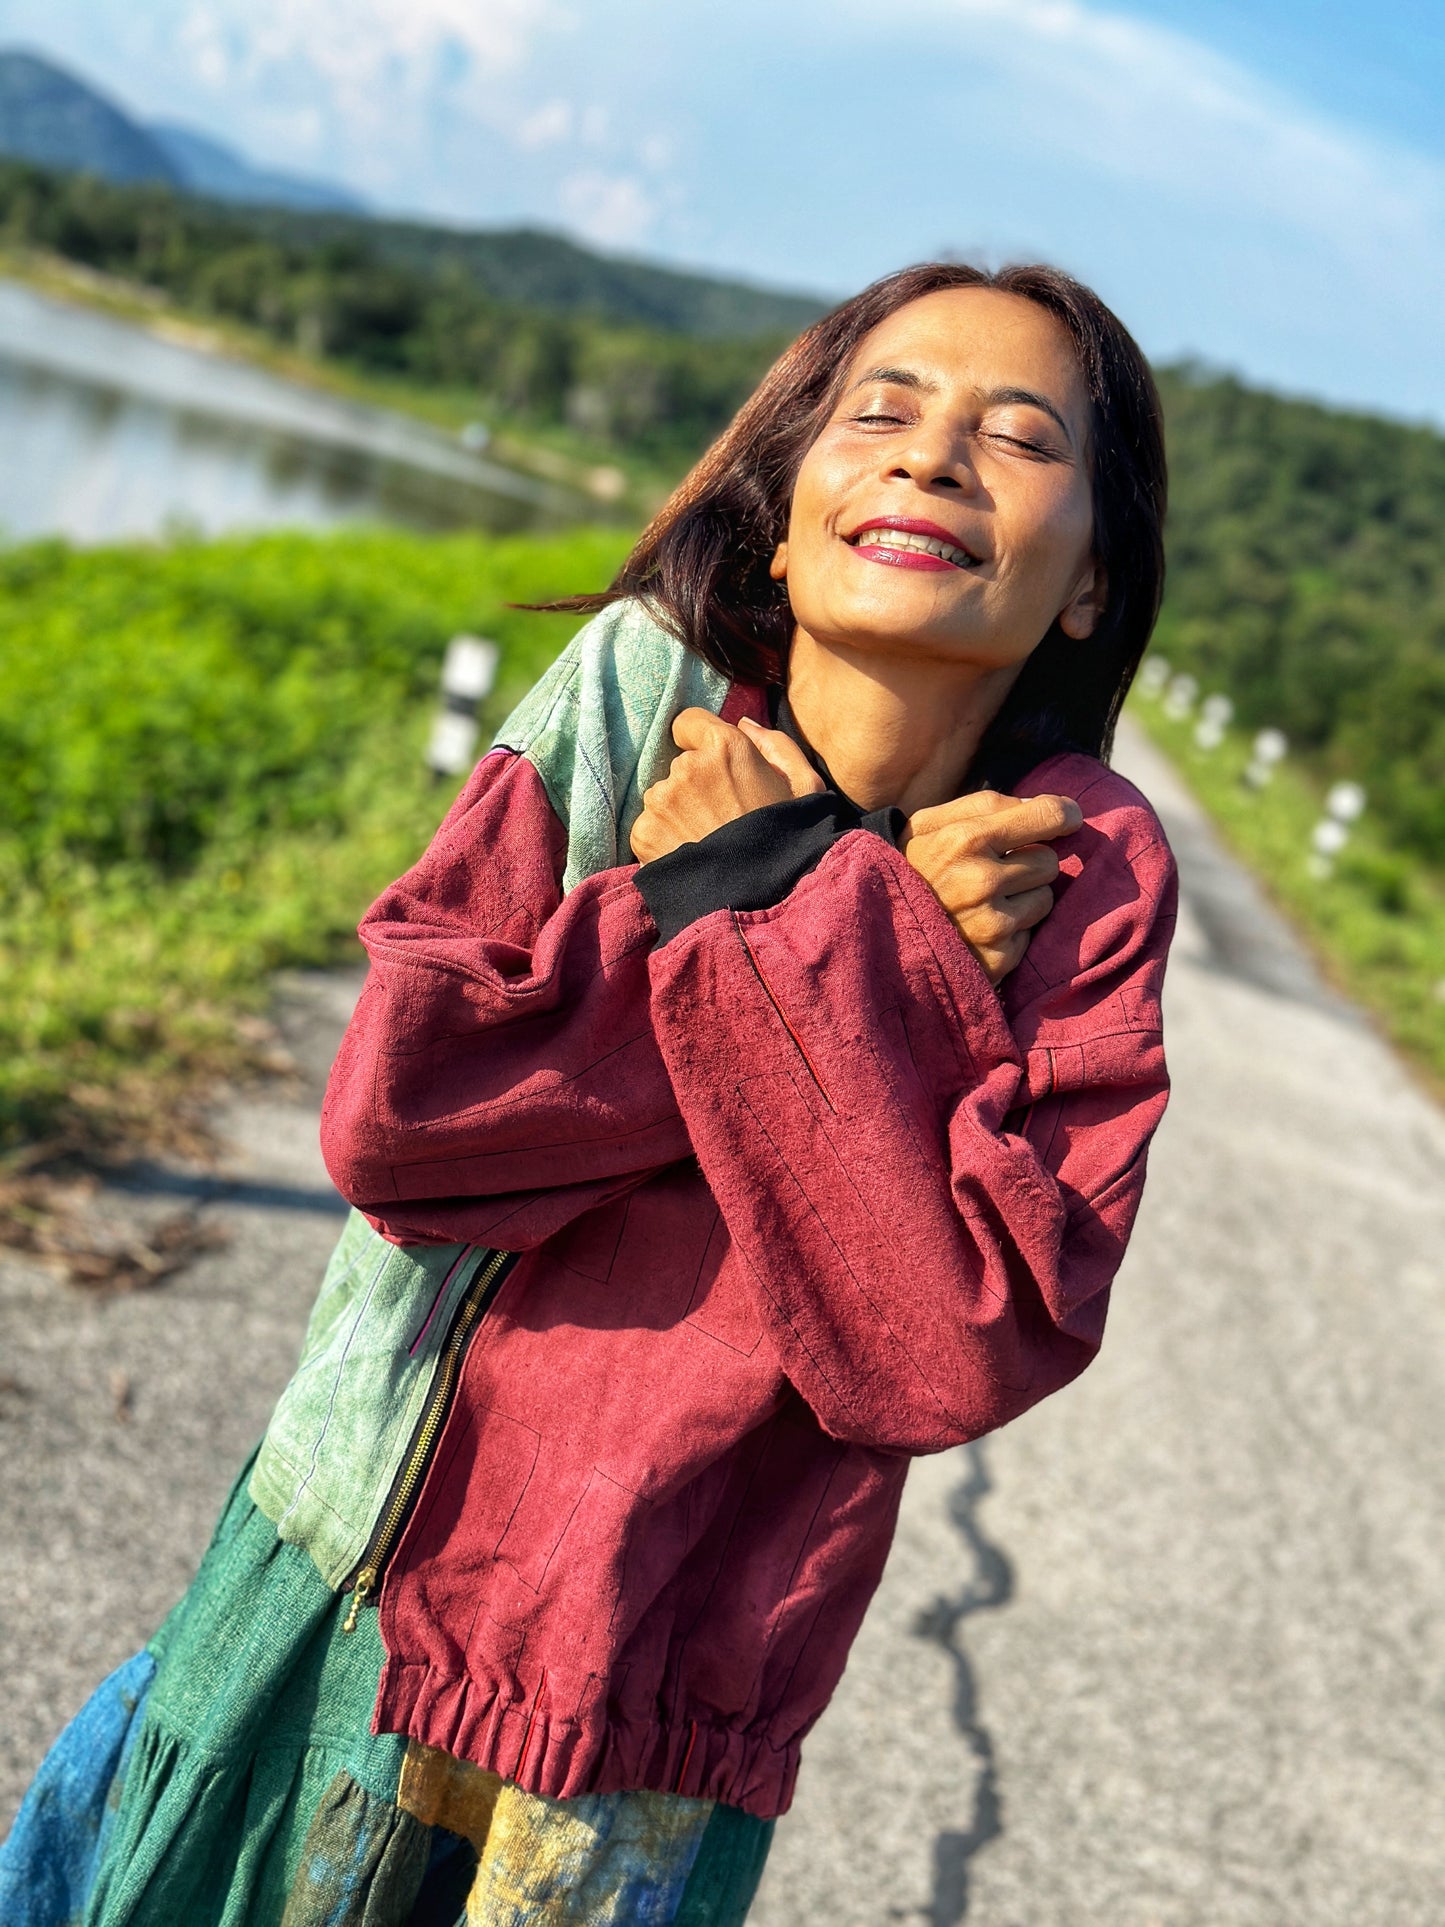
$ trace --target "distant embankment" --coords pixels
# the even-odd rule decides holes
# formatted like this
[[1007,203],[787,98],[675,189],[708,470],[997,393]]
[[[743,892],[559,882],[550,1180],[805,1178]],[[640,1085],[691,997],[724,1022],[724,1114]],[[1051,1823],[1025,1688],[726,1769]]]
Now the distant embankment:
[[675,473],[725,425],[775,355],[823,307],[823,303],[596,255],[561,238],[532,232],[468,233],[339,215],[222,205],[154,184],[121,185],[11,162],[0,164],[0,239],[19,256],[59,257],[173,304],[199,319],[250,330],[259,340],[366,378],[427,392],[445,412],[461,405],[523,435],[562,433],[593,460],[624,454]]
[[362,519],[392,520],[423,528],[549,528],[597,514],[598,504],[578,491],[518,472],[412,417],[364,405],[79,305],[60,301],[13,282],[0,281],[0,426],[8,453],[0,478],[0,526],[11,539],[55,532],[83,542],[160,534],[178,523],[205,534],[272,525],[320,525]]

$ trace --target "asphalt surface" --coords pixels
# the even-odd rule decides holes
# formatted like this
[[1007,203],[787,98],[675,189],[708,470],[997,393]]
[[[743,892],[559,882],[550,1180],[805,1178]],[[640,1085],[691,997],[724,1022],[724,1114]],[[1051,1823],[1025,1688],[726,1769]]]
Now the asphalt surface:
[[[1159,805],[1180,858],[1187,900],[1167,995],[1175,1090],[1101,1357],[1078,1384],[982,1445],[919,1463],[911,1476],[895,1552],[837,1698],[807,1746],[796,1807],[780,1826],[753,1927],[883,1927],[892,1921],[1020,1927],[1436,1927],[1445,1919],[1445,1822],[1437,1764],[1445,1737],[1445,1513],[1440,1474],[1445,1352],[1445,1123],[1361,1020],[1331,993],[1162,767],[1133,741],[1122,759]],[[340,1216],[313,1141],[320,1082],[356,984],[342,974],[284,986],[279,1015],[303,1070],[292,1091],[237,1098],[223,1120],[234,1150],[223,1177],[156,1169],[108,1207],[153,1214],[189,1199],[232,1240],[156,1291],[91,1299],[29,1264],[0,1258],[0,1526],[8,1570],[0,1599],[0,1827],[6,1824],[43,1749],[100,1676],[140,1645],[189,1578],[228,1486],[285,1379]]]

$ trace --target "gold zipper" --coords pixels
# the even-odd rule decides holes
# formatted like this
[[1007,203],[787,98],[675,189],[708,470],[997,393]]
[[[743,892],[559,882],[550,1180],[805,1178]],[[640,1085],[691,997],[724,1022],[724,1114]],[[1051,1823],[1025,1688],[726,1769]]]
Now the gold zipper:
[[512,1253],[496,1251],[468,1290],[440,1356],[428,1404],[384,1516],[365,1553],[354,1580],[351,1604],[342,1629],[347,1634],[354,1632],[360,1611],[372,1598],[407,1517],[447,1414],[461,1360],[472,1332],[486,1308],[494,1281]]

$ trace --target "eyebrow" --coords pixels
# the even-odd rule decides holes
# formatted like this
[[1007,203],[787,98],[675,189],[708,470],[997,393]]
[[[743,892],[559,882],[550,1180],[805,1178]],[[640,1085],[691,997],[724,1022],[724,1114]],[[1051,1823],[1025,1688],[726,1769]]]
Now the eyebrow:
[[1045,396],[1037,392],[1018,387],[1001,387],[990,391],[981,398],[985,406],[1000,406],[1015,405],[1032,406],[1049,416],[1058,426],[1072,447],[1073,437],[1068,425],[1058,407]]
[[880,366],[868,371],[853,384],[854,390],[874,382],[885,382],[925,393],[937,393],[939,385],[914,371],[903,368],[890,366]]
[[[984,407],[1018,405],[1035,407],[1050,417],[1058,426],[1072,448],[1073,434],[1059,408],[1046,396],[1023,387],[1005,386],[992,389],[979,397]],[[883,366],[870,370],[854,384],[854,389],[876,382],[885,382],[927,394],[937,393],[940,385],[906,368]]]

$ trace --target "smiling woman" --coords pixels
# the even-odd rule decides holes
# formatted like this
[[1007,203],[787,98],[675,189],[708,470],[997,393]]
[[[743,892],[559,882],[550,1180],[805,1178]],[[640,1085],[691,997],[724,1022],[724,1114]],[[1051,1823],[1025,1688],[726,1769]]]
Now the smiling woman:
[[[1031,582],[1039,603],[1012,642],[1023,657],[980,742],[985,762],[1005,770],[1064,743],[1106,756],[1118,711],[1158,614],[1164,575],[1165,462],[1158,397],[1147,364],[1127,331],[1089,289],[1047,266],[1014,267],[993,275],[962,264],[930,264],[885,278],[816,324],[786,353],[649,528],[605,596],[572,598],[553,607],[592,611],[621,596],[642,596],[690,648],[725,674],[763,683],[780,681],[795,636],[797,584],[778,561],[778,544],[791,537],[795,487],[817,474],[821,487],[862,488],[875,454],[941,431],[952,439],[942,453],[948,479],[914,478],[930,506],[923,518],[948,540],[964,534],[966,520],[988,553],[968,552],[981,583],[971,606],[981,611],[996,582],[1023,564],[1009,522],[1043,504],[1022,468],[1050,468],[1046,499],[1089,521],[1084,538],[1099,577],[1090,649],[1080,652],[1059,607],[1045,609],[1053,583]],[[896,476],[875,504],[878,515],[898,514]],[[936,452],[926,445],[910,453],[927,471]]]
[[1158,605],[1164,470],[1153,385],[1132,341],[1094,296],[1055,272],[933,267],[890,278],[830,315],[793,347],[641,540],[609,591],[571,604],[596,614],[507,723],[425,854],[362,923],[372,973],[330,1081],[322,1146],[354,1213],[323,1286],[302,1363],[187,1599],[58,1743],[0,1861],[5,1919],[41,1923],[448,1923],[737,1927],[886,1557],[909,1458],[983,1436],[1072,1379],[1095,1354],[1166,1094],[1159,995],[1174,910],[1173,864],[1149,805],[1100,760]]

